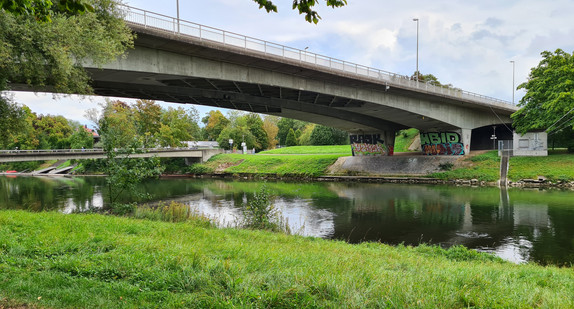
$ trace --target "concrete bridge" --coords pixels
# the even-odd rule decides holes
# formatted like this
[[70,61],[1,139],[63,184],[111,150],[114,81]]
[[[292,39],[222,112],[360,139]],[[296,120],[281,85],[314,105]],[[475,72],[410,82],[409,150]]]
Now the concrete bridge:
[[[55,150],[0,150],[0,162],[12,162],[35,161],[81,159],[99,159],[106,158],[104,151],[100,149],[59,149]],[[156,156],[162,158],[185,158],[191,161],[203,162],[215,155],[223,152],[223,149],[187,149],[183,148],[179,149],[139,149],[140,153],[129,154],[129,157],[136,158],[146,158]],[[118,157],[127,156],[121,153]]]
[[130,7],[125,7],[125,18],[131,29],[137,33],[134,50],[130,50],[127,56],[100,68],[86,66],[93,79],[93,85],[96,95],[157,100],[171,102],[196,104],[255,112],[297,119],[339,128],[349,132],[355,155],[393,155],[394,137],[397,130],[414,127],[421,131],[422,150],[427,154],[467,154],[472,146],[492,145],[490,138],[494,131],[510,136],[510,116],[518,108],[507,102],[457,89],[441,87],[412,80],[407,76],[400,75],[225,31]]

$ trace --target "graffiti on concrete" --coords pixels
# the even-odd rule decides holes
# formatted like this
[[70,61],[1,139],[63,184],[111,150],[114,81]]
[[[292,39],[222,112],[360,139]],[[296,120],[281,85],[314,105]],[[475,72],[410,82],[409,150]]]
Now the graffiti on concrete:
[[381,138],[381,134],[364,134],[360,135],[350,135],[350,140],[352,148],[353,156],[378,156],[393,155],[393,151],[394,149],[392,145],[386,145],[384,141]]
[[429,132],[427,133],[420,133],[421,145],[423,154],[430,155],[464,155],[465,153],[463,144],[461,140],[460,134],[453,132]]

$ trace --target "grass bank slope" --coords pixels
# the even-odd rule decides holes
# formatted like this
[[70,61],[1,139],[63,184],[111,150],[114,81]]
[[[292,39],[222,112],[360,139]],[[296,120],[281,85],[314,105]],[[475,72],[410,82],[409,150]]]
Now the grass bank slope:
[[511,180],[516,181],[523,179],[536,179],[540,176],[544,176],[551,181],[574,181],[574,154],[556,151],[549,151],[549,155],[546,157],[511,157],[509,164],[509,174],[508,176]]
[[196,171],[204,173],[222,172],[229,174],[252,174],[303,177],[317,177],[323,175],[328,167],[334,163],[342,154],[322,154],[300,155],[253,155],[231,154],[221,154],[213,157],[203,165],[192,166],[192,172]]
[[211,228],[189,222],[183,223],[168,223],[95,215],[65,215],[57,213],[30,213],[19,211],[0,211],[0,307],[97,308],[378,308],[452,308],[471,307],[494,308],[572,308],[574,304],[574,273],[572,269],[510,264],[495,258],[458,247],[446,251],[435,247],[394,247],[371,243],[352,245],[340,242],[255,231]]
[[349,145],[330,145],[328,146],[296,146],[280,148],[264,151],[263,151],[258,154],[339,154],[348,156],[352,155],[351,146]]

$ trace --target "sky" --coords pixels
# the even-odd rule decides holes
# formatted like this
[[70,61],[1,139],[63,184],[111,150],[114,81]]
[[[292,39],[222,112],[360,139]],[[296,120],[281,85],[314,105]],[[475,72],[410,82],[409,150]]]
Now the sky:
[[[514,88],[527,80],[530,70],[541,61],[540,53],[545,50],[554,51],[559,48],[571,54],[574,50],[574,23],[571,16],[574,11],[574,0],[509,0],[454,1],[450,0],[419,1],[369,0],[348,0],[348,6],[335,9],[326,6],[324,0],[320,0],[316,9],[323,19],[316,25],[307,23],[301,15],[291,9],[291,0],[274,0],[280,12],[268,14],[251,0],[179,0],[179,10],[181,19],[292,47],[327,56],[404,75],[412,75],[416,68],[417,52],[417,23],[412,19],[419,18],[418,39],[419,43],[418,52],[419,71],[424,74],[434,74],[442,84],[451,84],[460,89],[508,101],[512,101]],[[77,96],[53,98],[52,94],[23,93],[15,93],[16,102],[25,104],[38,114],[62,115],[67,118],[90,124],[84,117],[85,110],[96,107],[105,100],[100,97],[81,98]],[[177,0],[123,0],[126,5],[170,16],[177,16]],[[196,106],[202,117],[213,107]],[[524,94],[523,90],[516,90],[514,94],[516,104]],[[180,106],[176,104],[161,104],[165,106]]]

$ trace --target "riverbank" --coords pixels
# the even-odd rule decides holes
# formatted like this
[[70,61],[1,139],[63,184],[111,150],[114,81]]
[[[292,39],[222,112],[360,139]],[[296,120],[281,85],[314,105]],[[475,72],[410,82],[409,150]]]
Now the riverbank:
[[[479,186],[498,186],[500,167],[500,159],[495,151],[472,152],[469,156],[450,156],[430,157],[411,152],[398,153],[392,157],[350,157],[350,149],[348,145],[344,146],[301,146],[284,148],[268,151],[253,155],[231,154],[220,154],[204,163],[186,166],[182,159],[172,160],[163,163],[167,168],[163,177],[212,177],[258,179],[280,179],[334,181],[398,182],[403,183],[432,183]],[[509,162],[508,185],[520,187],[551,187],[574,188],[574,155],[560,151],[549,151],[549,157],[512,157]],[[81,163],[76,170],[88,175],[97,174],[97,170],[85,170]]]
[[409,247],[367,243],[352,245],[342,242],[248,230],[222,229],[206,226],[204,222],[167,223],[90,214],[31,213],[20,211],[0,211],[0,307],[94,308],[98,307],[117,308],[155,307],[176,308],[209,307],[355,308],[374,307],[428,307],[433,308],[488,307],[521,308],[527,307],[570,308],[574,305],[574,274],[570,268],[544,267],[534,265],[516,265],[488,255],[458,247],[447,250],[429,246]]

